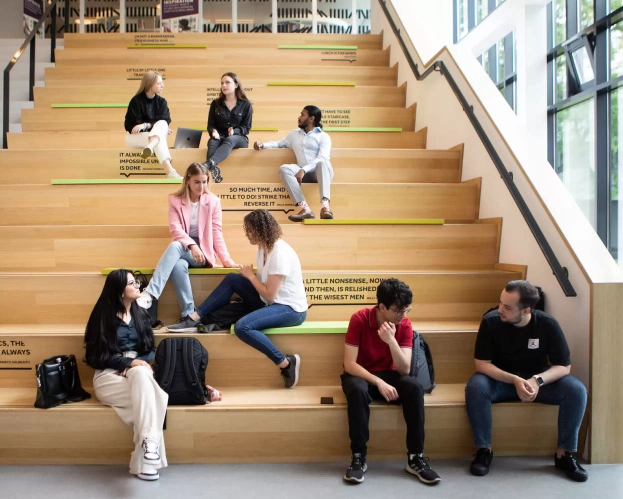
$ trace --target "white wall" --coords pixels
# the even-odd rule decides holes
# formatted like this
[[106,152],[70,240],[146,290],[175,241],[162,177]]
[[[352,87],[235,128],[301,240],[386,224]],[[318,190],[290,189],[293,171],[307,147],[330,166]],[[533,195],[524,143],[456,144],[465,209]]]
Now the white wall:
[[[595,282],[623,282],[623,274],[541,153],[534,140],[514,114],[470,50],[459,46],[450,47],[441,56],[476,114],[507,168],[514,173],[515,182],[562,265],[569,269],[570,279],[579,296],[572,298],[565,297],[549,266],[484,147],[445,79],[440,74],[433,74],[423,81],[416,81],[378,3],[373,3],[373,33],[384,32],[384,46],[391,46],[391,64],[399,63],[398,85],[407,82],[407,106],[417,102],[416,130],[428,126],[428,149],[447,149],[461,143],[465,144],[463,180],[482,177],[480,218],[503,217],[503,224],[500,263],[528,265],[528,279],[545,290],[547,301],[547,311],[559,320],[570,345],[573,361],[573,373],[588,385],[589,376],[590,292],[589,279]],[[427,22],[425,17],[414,15],[413,5],[406,0],[393,0],[393,4],[402,21],[401,32],[412,40],[420,57],[414,61],[421,65],[437,50],[421,24]],[[549,217],[541,199],[555,221]]]
[[22,25],[23,13],[23,0],[1,0],[2,14],[0,17],[0,38],[24,38]]

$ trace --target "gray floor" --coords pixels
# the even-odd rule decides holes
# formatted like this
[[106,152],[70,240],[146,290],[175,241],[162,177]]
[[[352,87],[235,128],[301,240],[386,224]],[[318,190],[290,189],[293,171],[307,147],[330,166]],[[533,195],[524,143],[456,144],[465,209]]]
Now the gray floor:
[[434,487],[427,487],[405,472],[403,462],[370,462],[365,483],[354,486],[343,483],[342,478],[346,463],[273,465],[173,465],[163,471],[158,482],[143,482],[128,474],[127,468],[122,466],[0,467],[0,498],[86,499],[97,498],[171,498],[178,497],[195,498],[311,498],[403,498],[412,497],[451,498],[486,498],[501,497],[505,499],[546,497],[550,499],[569,499],[582,498],[623,499],[623,465],[601,466],[587,466],[590,476],[587,483],[574,483],[555,471],[551,458],[495,458],[490,475],[484,478],[471,477],[467,469],[469,461],[438,461],[431,463],[442,478],[442,483]]

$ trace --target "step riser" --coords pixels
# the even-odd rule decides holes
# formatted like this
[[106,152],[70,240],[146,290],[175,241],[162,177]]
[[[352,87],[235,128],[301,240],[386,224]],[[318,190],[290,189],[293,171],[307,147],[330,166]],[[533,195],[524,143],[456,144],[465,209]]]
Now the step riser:
[[[8,135],[9,150],[59,150],[59,149],[88,151],[105,149],[114,150],[126,150],[126,132],[119,130],[111,132],[27,132]],[[340,132],[331,134],[333,150],[340,148],[376,148],[389,149],[393,148],[404,149],[426,149],[426,129],[419,132],[385,133],[357,132]],[[249,144],[253,145],[255,141],[265,142],[282,140],[293,127],[290,123],[287,128],[279,132],[251,132],[249,136]],[[173,147],[178,124],[172,123],[171,127],[175,132],[168,137],[168,147]],[[228,161],[233,161],[233,156],[240,151],[236,151]]]
[[[92,387],[93,370],[84,363],[84,344],[82,335],[36,334],[0,335],[0,388],[36,388],[34,367],[44,359],[63,354],[74,354],[79,362],[80,375],[83,386]],[[235,335],[223,334],[198,335],[161,333],[156,333],[157,344],[165,337],[184,336],[195,336],[209,351],[209,361],[206,379],[208,383],[220,389],[244,386],[262,388],[280,388],[284,386],[279,371],[265,356],[241,342]],[[283,353],[298,353],[301,358],[300,386],[339,386],[342,372],[345,336],[341,334],[294,335],[270,335],[271,340]],[[423,333],[433,355],[437,383],[466,383],[474,372],[473,353],[475,332],[458,332],[454,333]],[[6,355],[17,351],[26,351],[30,354]],[[11,367],[25,370],[7,370]]]
[[[24,110],[22,114],[23,131],[116,131],[122,128],[126,111],[122,109],[40,109]],[[324,109],[323,124],[327,127],[345,128],[349,127],[400,128],[405,131],[414,131],[415,121],[415,108],[352,107],[345,109]],[[276,128],[280,130],[293,129],[296,125],[296,120],[301,111],[301,106],[286,107],[274,106],[257,106],[253,115],[253,126],[257,128]],[[177,104],[170,106],[171,117],[176,121],[176,126],[185,128],[206,129],[209,108]]]
[[[0,281],[0,324],[86,324],[94,305],[101,293],[105,278],[97,275],[58,276],[48,275],[4,275]],[[406,274],[397,272],[393,274],[374,273],[378,278],[395,276],[409,285],[414,294],[413,309],[409,315],[410,320],[479,320],[484,312],[499,302],[500,292],[509,281],[521,278],[521,274],[516,272],[472,274]],[[327,320],[349,320],[354,311],[376,303],[373,291],[359,294],[346,306],[343,301],[318,301],[310,310],[307,321]],[[172,284],[168,283],[159,303],[159,315],[164,324],[173,324],[181,316]],[[222,276],[190,276],[196,305],[200,305],[220,282]],[[313,274],[305,273],[304,278]]]
[[[350,461],[347,417],[345,407],[299,409],[295,412],[284,410],[218,410],[214,403],[215,411],[169,410],[165,438],[169,463],[265,463],[320,462]],[[112,409],[81,410],[76,407],[59,410],[14,409],[0,410],[0,465],[66,464],[127,464],[133,447],[131,430],[122,423]],[[558,407],[516,403],[495,405],[493,409],[494,422],[493,439],[496,455],[551,455],[556,446]],[[433,459],[467,459],[474,453],[471,430],[464,407],[429,406],[426,410],[426,435],[425,454]],[[369,460],[405,460],[405,425],[400,407],[373,407],[370,425]]]
[[[4,205],[0,217],[0,225],[159,225],[168,219],[168,197],[175,189],[170,185],[103,185],[67,186],[35,185],[16,188],[9,186],[0,186],[0,192]],[[480,186],[476,181],[459,184],[391,184],[381,189],[375,184],[333,184],[331,188],[331,207],[335,216],[341,219],[441,219],[448,221],[472,221],[478,218]],[[287,216],[298,212],[282,184],[232,184],[223,183],[214,185],[212,192],[222,197],[223,223],[241,223],[246,213],[259,208],[269,209],[280,222],[287,222]],[[302,189],[312,209],[320,215],[320,204],[317,184],[303,184]],[[257,190],[241,194],[240,188],[249,188]],[[257,192],[260,187],[270,191]],[[260,195],[272,196],[262,199]]]

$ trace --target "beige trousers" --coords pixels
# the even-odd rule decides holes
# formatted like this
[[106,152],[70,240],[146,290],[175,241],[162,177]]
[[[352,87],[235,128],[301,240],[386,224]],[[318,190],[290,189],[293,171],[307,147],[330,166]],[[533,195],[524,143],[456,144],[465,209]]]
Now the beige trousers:
[[[130,466],[130,473],[135,474],[153,471],[167,466],[163,430],[162,430],[168,402],[168,394],[162,390],[155,380],[151,369],[141,366],[128,369],[126,377],[118,375],[116,370],[110,369],[96,371],[93,382],[95,394],[101,403],[112,407],[125,424],[133,427],[135,448],[131,455]],[[159,450],[161,458],[161,464],[156,466],[143,463],[143,454],[142,441],[147,438],[159,442]]]
[[149,145],[149,139],[154,136],[158,136],[159,140],[154,149],[155,154],[161,164],[168,159],[169,161],[171,158],[167,143],[168,131],[168,125],[166,121],[162,120],[155,123],[151,130],[147,132],[141,132],[137,134],[126,133],[126,146],[131,149],[143,149]]

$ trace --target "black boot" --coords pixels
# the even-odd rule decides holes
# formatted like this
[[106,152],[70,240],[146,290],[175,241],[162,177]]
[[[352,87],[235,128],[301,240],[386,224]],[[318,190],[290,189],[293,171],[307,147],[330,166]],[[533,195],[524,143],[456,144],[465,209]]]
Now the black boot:
[[158,300],[153,297],[151,306],[148,310],[148,314],[149,312],[151,326],[153,330],[157,330],[161,329],[164,325],[161,321],[158,320]]

